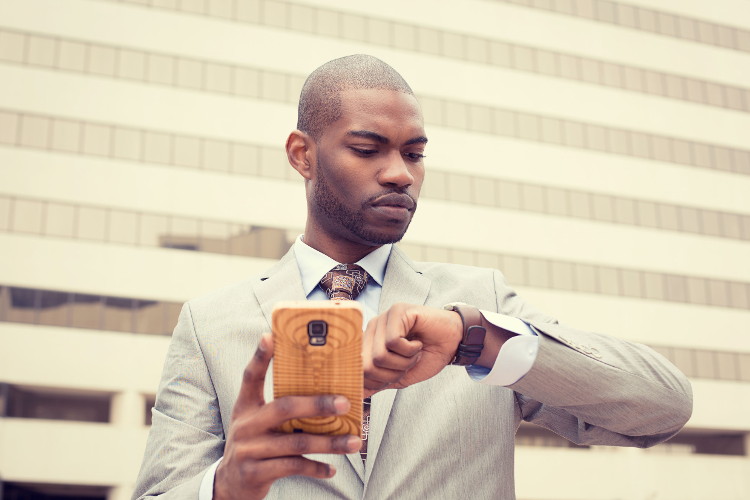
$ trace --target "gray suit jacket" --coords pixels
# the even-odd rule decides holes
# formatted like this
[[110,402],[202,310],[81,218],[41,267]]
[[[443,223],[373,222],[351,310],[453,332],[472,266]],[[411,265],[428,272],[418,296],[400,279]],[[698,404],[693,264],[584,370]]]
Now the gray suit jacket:
[[[521,420],[537,423],[578,444],[601,444],[646,447],[667,439],[682,427],[692,412],[691,386],[685,377],[665,359],[648,348],[602,335],[566,328],[529,307],[508,287],[499,271],[465,266],[412,262],[395,246],[387,266],[380,306],[382,312],[398,301],[440,307],[447,303],[458,301],[523,319],[541,331],[539,351],[533,367],[521,380],[509,387],[488,386],[471,381],[462,367],[449,366],[432,379],[402,390],[386,390],[373,396],[367,468],[356,453],[344,456],[322,455],[318,458],[336,465],[337,475],[328,481],[294,477],[275,482],[267,498],[292,499],[343,498],[349,499],[438,498],[514,499],[514,436]],[[263,275],[185,304],[172,338],[153,413],[153,422],[134,498],[195,499],[204,471],[222,456],[232,408],[240,388],[243,370],[255,349],[261,333],[270,331],[272,307],[280,300],[305,300],[293,249]],[[270,375],[266,387],[267,400],[272,398]]]

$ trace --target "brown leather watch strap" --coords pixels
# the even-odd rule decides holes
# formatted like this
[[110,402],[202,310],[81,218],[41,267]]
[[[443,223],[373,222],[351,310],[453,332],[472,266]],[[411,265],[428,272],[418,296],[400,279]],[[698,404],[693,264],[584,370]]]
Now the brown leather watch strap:
[[484,344],[484,340],[486,333],[486,329],[482,324],[482,316],[480,311],[476,307],[464,304],[452,304],[446,307],[458,313],[461,318],[463,325],[463,335],[453,360],[450,364],[463,366],[474,364],[481,354]]

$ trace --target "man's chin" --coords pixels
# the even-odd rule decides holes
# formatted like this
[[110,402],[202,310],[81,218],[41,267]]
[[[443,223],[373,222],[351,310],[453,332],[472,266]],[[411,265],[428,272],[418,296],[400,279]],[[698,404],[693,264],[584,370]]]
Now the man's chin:
[[363,231],[359,232],[358,236],[367,243],[374,246],[379,245],[390,244],[399,242],[404,236],[409,225],[406,226],[408,227],[398,231]]

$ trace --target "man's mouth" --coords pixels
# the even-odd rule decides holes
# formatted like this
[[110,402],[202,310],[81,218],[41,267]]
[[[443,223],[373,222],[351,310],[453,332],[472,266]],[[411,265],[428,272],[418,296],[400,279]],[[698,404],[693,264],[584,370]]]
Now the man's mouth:
[[377,198],[371,204],[376,207],[383,208],[404,209],[411,212],[416,208],[416,204],[413,198],[407,194],[403,193],[389,193],[391,194],[384,195]]

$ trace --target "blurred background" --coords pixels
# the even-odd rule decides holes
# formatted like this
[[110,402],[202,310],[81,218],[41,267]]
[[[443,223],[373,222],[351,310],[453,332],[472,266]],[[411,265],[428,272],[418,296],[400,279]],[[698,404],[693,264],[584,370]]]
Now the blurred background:
[[687,427],[668,443],[646,450],[572,446],[554,434],[522,425],[517,438],[516,480],[519,500],[742,500],[750,496],[750,0],[502,0],[353,2],[345,0],[0,0],[0,499],[129,499],[143,451],[155,392],[171,330],[183,301],[261,271],[284,253],[304,227],[304,185],[286,161],[283,144],[296,123],[297,95],[307,73],[331,58],[361,52],[377,55],[401,72],[421,99],[430,141],[421,207],[402,246],[416,260],[447,261],[500,268],[525,299],[565,323],[651,345],[683,369],[694,382],[695,412]]

